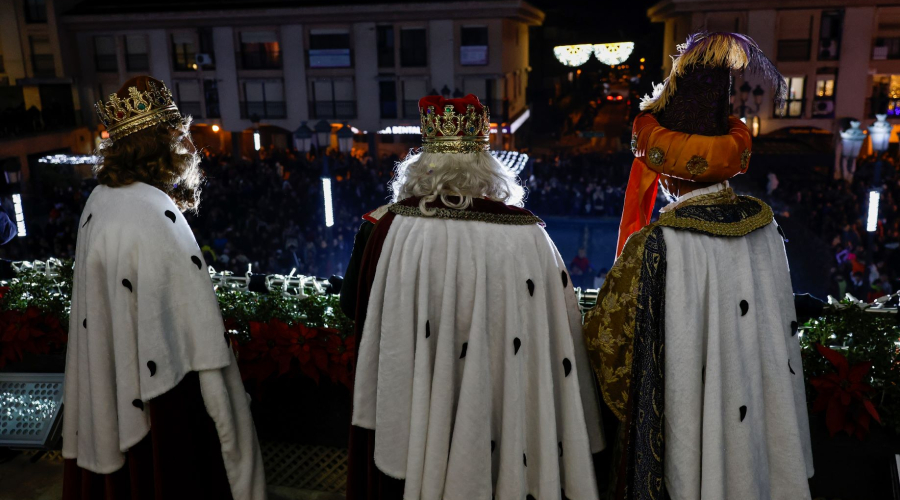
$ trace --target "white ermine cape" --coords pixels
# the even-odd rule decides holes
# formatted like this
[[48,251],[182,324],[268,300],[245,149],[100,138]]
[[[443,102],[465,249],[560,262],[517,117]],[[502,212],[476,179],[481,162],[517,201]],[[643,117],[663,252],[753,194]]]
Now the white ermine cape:
[[582,500],[598,499],[591,454],[604,448],[598,410],[597,395],[581,332],[581,316],[564,263],[546,232],[540,225],[509,225],[480,221],[397,215],[390,226],[376,268],[359,353],[355,386],[353,425],[375,430],[375,464],[384,474],[405,480],[404,500],[525,500],[558,500],[563,489],[567,498]]
[[173,201],[163,192],[141,182],[121,188],[98,186],[91,195],[82,214],[78,236],[66,367],[63,436],[63,457],[76,460],[79,467],[105,475],[123,467],[126,451],[143,439],[150,429],[150,417],[144,403],[174,388],[188,372],[198,371],[203,401],[217,428],[226,470],[235,500],[265,498],[265,485],[260,451],[241,378],[233,355],[224,338],[224,326],[213,287],[192,231]]

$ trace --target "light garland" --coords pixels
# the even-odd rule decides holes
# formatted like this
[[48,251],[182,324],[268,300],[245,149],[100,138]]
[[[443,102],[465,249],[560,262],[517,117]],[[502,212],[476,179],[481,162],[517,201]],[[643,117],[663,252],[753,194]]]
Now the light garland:
[[37,162],[42,163],[64,165],[91,164],[97,164],[99,157],[91,155],[77,155],[57,154],[55,155],[50,155],[39,158]]
[[24,218],[24,214],[22,202],[20,194],[13,194],[12,199],[14,206],[14,212],[15,220],[17,227],[17,233],[18,237],[25,237],[27,234]]
[[611,66],[617,65],[623,63],[631,54],[634,48],[634,42],[620,42],[616,43],[597,44],[593,45],[593,50],[594,54],[601,63]]
[[554,54],[559,61],[566,66],[577,67],[586,63],[590,57],[593,51],[593,46],[590,44],[582,44],[576,45],[558,46],[554,47]]
[[491,154],[508,169],[518,176],[527,164],[529,157],[527,154],[514,151],[491,151]]

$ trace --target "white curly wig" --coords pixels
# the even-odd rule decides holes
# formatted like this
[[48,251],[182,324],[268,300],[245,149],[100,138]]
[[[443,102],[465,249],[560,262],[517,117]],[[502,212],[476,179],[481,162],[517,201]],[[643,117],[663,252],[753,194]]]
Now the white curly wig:
[[516,175],[508,169],[487,151],[472,153],[434,153],[410,151],[409,155],[396,165],[394,178],[390,185],[394,202],[413,196],[422,197],[419,206],[424,215],[432,215],[436,212],[426,208],[426,204],[434,201],[439,198],[448,208],[463,209],[471,206],[473,198],[484,198],[520,207],[524,205],[525,191],[520,184]]

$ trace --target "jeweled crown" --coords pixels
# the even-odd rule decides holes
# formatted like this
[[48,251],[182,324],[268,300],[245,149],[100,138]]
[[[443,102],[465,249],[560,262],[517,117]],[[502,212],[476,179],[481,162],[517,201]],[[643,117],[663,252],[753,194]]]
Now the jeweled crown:
[[98,101],[95,106],[99,118],[106,128],[112,140],[116,140],[122,137],[165,121],[182,118],[180,113],[172,98],[172,94],[162,81],[158,85],[152,79],[146,79],[146,90],[141,91],[135,86],[128,86],[128,97],[122,98],[116,93],[110,94],[106,103]]
[[[481,104],[476,96],[470,94],[464,98],[454,99],[445,99],[440,96],[429,96],[420,100],[419,104],[423,150],[432,153],[469,153],[489,150],[490,123],[489,108]],[[460,113],[456,109],[464,107],[466,113]]]

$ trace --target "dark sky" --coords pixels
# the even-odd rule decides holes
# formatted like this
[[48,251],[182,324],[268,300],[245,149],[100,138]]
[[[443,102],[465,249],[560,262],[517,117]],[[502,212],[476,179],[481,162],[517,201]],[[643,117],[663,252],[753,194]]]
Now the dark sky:
[[[573,37],[571,43],[599,43],[641,39],[649,30],[660,29],[661,25],[652,25],[646,15],[646,10],[658,0],[620,0],[615,2],[607,0],[528,0],[534,5],[542,9],[547,15],[544,26],[562,28],[561,36],[568,34]],[[590,39],[579,40],[588,35]]]

